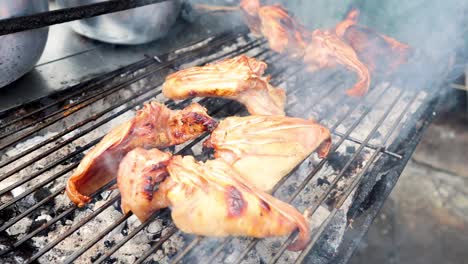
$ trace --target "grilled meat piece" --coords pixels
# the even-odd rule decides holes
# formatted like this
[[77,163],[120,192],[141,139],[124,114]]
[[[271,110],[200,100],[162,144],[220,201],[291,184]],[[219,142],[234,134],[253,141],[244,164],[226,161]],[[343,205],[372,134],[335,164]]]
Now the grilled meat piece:
[[264,72],[267,67],[266,63],[244,55],[199,67],[193,67],[179,71],[168,76],[163,86],[163,94],[167,97],[173,99],[184,99],[192,96],[221,97],[236,100],[245,105],[250,114],[277,115],[284,115],[284,109],[286,96],[283,89],[275,88],[269,84],[269,77],[263,77]]
[[172,208],[172,218],[176,226],[184,232],[207,236],[247,236],[259,238],[274,236],[282,236],[292,233],[297,227],[300,231],[298,239],[287,248],[291,250],[302,250],[307,243],[310,237],[308,224],[303,216],[293,207],[269,195],[246,183],[228,164],[221,160],[210,160],[205,163],[196,162],[192,156],[175,156],[170,162],[167,168],[170,175],[162,184],[170,186],[169,188],[159,188],[167,191],[167,196]]
[[165,191],[154,191],[159,187],[164,188],[166,185],[160,186],[160,184],[168,175],[166,167],[172,157],[171,153],[163,152],[157,149],[146,150],[142,148],[137,148],[127,153],[120,163],[117,178],[117,183],[121,196],[121,205],[124,213],[131,211],[143,222],[147,219],[155,212],[163,208],[169,207],[169,201],[165,195]]
[[349,96],[362,96],[367,93],[370,85],[370,73],[368,68],[361,62],[353,48],[342,40],[333,32],[327,30],[325,31],[317,29],[312,34],[311,41],[306,50],[304,58],[304,62],[308,65],[307,70],[313,72],[320,69],[334,67],[338,65],[342,65],[356,73],[358,77],[357,83],[350,89],[346,91]]
[[258,13],[261,5],[259,0],[241,0],[240,3],[240,7],[244,16],[245,21],[251,32],[253,34],[258,36],[261,35],[260,25],[261,23]]
[[198,104],[193,104],[182,110],[173,111],[161,104],[156,102],[152,102],[144,105],[143,109],[137,112],[135,118],[113,129],[92,149],[85,156],[74,173],[68,180],[66,188],[67,193],[70,199],[79,206],[83,206],[91,200],[89,196],[108,183],[115,178],[117,173],[119,162],[127,152],[137,147],[150,148],[164,148],[173,145],[179,144],[198,136],[206,131],[211,131],[218,123],[206,114],[206,109]]
[[335,27],[336,34],[352,47],[356,52],[361,61],[366,65],[372,73],[378,73],[384,75],[390,75],[396,71],[400,65],[407,63],[413,52],[411,47],[383,34],[379,33],[372,29],[358,24],[359,10],[353,8],[347,15],[345,19]]
[[280,5],[272,5],[270,6],[264,6],[259,9],[258,14],[260,21],[260,28],[262,35],[267,38],[271,49],[279,53],[285,52],[294,57],[303,57],[305,49],[307,45],[306,32],[303,26],[288,14],[290,13]]
[[251,31],[255,35],[263,35],[268,41],[271,49],[279,53],[285,52],[294,57],[302,57],[306,46],[306,39],[307,35],[304,27],[290,15],[285,8],[278,4],[275,5],[261,6],[260,1],[256,0],[241,0],[240,5],[241,9],[243,12],[246,23]]
[[241,176],[261,190],[269,192],[275,185],[279,181],[296,166],[317,149],[319,157],[326,157],[331,145],[331,138],[329,130],[312,120],[298,118],[278,116],[248,116],[246,117],[230,117],[223,120],[213,132],[210,137],[205,143],[205,147],[215,148],[215,158],[223,160],[233,167]]

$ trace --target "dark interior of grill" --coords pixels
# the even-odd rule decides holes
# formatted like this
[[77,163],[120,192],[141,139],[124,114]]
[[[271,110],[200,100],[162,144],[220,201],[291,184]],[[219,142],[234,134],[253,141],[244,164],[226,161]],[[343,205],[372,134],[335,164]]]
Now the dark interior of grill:
[[[265,39],[254,37],[243,25],[232,29],[203,37],[169,53],[152,55],[119,69],[104,73],[49,96],[0,112],[0,220],[0,255],[4,260],[31,263],[195,263],[309,263],[333,256],[340,249],[353,247],[341,238],[351,230],[353,219],[377,213],[362,209],[385,200],[399,176],[426,127],[432,118],[441,94],[440,83],[427,83],[418,78],[417,73],[396,75],[390,79],[374,79],[369,93],[362,98],[350,98],[343,92],[354,82],[354,76],[342,68],[323,70],[312,75],[304,72],[302,64],[270,50]],[[114,182],[93,195],[93,201],[83,208],[77,208],[64,193],[66,181],[87,151],[100,141],[110,128],[130,118],[146,101],[157,100],[172,109],[180,109],[195,101],[206,107],[210,115],[220,120],[231,115],[247,115],[246,109],[235,101],[213,98],[192,98],[180,101],[169,100],[162,95],[161,86],[168,74],[191,66],[202,65],[245,53],[268,63],[267,74],[272,76],[272,84],[287,89],[287,115],[314,119],[328,127],[333,134],[333,145],[329,156],[321,160],[313,153],[274,187],[274,196],[291,204],[312,221],[312,239],[302,252],[290,252],[285,249],[297,234],[281,238],[256,239],[239,237],[217,238],[204,237],[181,233],[172,222],[169,209],[159,211],[142,224],[130,213],[125,215],[121,212],[119,191],[113,188]],[[168,149],[173,153],[195,156],[199,161],[212,158],[212,153],[202,148],[202,142],[208,133],[190,142]]]

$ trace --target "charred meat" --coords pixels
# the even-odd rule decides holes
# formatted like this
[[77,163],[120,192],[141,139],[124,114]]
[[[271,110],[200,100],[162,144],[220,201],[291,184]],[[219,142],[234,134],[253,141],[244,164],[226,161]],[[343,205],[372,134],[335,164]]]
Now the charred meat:
[[133,149],[138,147],[149,148],[164,148],[173,145],[180,144],[196,137],[207,131],[214,129],[217,124],[206,112],[205,108],[198,104],[193,104],[182,110],[174,111],[159,103],[155,102],[151,102],[144,105],[143,109],[137,112],[136,116],[131,120],[113,129],[92,149],[87,153],[72,176],[68,179],[66,190],[69,197],[73,202],[79,206],[83,206],[91,200],[89,196],[111,181],[116,178],[119,163],[126,153]]
[[196,96],[207,97],[221,97],[236,100],[245,105],[250,114],[265,115],[284,115],[285,99],[285,90],[273,87],[269,83],[269,77],[263,77],[264,72],[267,67],[266,63],[244,55],[237,57],[220,61],[215,63],[199,67],[193,67],[179,71],[168,76],[163,86],[163,94],[167,97],[173,99],[183,99]]
[[293,57],[302,57],[306,46],[306,39],[307,35],[303,26],[291,16],[285,8],[278,4],[274,5],[261,6],[260,1],[256,0],[242,0],[240,6],[243,11],[246,23],[254,35],[263,35],[268,41],[271,49],[279,53],[287,53]]
[[198,162],[191,156],[175,156],[170,159],[170,154],[155,150],[135,149],[127,154],[121,163],[118,174],[118,185],[122,195],[122,207],[125,212],[131,211],[136,214],[140,221],[145,221],[154,212],[165,207],[170,207],[172,211],[172,218],[176,226],[184,232],[206,236],[249,236],[259,238],[273,236],[283,236],[291,233],[297,228],[300,232],[299,238],[288,248],[292,250],[301,250],[309,240],[309,227],[304,217],[294,208],[251,186],[242,179],[228,164],[221,160],[211,160],[204,163]]
[[121,196],[121,205],[124,213],[133,212],[142,222],[149,218],[153,213],[163,208],[169,207],[169,202],[163,191],[156,191],[161,183],[168,175],[166,167],[172,157],[171,153],[163,152],[157,149],[146,150],[142,148],[136,148],[128,153],[122,160],[119,167],[117,178],[117,183]]
[[336,26],[335,30],[338,36],[351,46],[356,52],[361,61],[366,65],[372,73],[378,73],[384,75],[389,75],[396,71],[400,65],[407,63],[413,51],[409,46],[398,41],[392,38],[382,34],[370,28],[358,24],[359,10],[355,9],[352,9],[343,21]]
[[367,93],[370,85],[370,72],[366,65],[362,63],[358,56],[352,47],[339,38],[334,32],[326,30],[326,31],[317,29],[312,34],[311,41],[306,50],[304,61],[308,66],[307,70],[311,72],[321,69],[334,67],[341,65],[356,73],[358,78],[357,83],[351,88],[346,91],[349,96],[362,96]]

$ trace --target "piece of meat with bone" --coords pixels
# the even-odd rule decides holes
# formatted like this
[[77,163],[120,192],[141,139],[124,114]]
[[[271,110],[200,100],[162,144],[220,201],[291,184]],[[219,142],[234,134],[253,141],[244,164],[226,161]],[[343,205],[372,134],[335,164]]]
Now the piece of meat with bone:
[[171,158],[169,154],[155,149],[147,150],[141,148],[132,150],[125,156],[120,165],[118,173],[118,186],[122,196],[122,207],[125,212],[132,211],[142,221],[146,221],[155,211],[169,206],[172,211],[172,218],[176,226],[184,232],[206,236],[248,236],[260,238],[274,236],[283,236],[291,233],[297,228],[300,232],[299,238],[288,248],[292,250],[299,250],[303,248],[310,238],[308,224],[303,216],[291,206],[259,190],[245,182],[228,164],[220,160],[210,160],[204,163],[198,162],[191,156],[175,156]]
[[363,96],[368,92],[370,84],[370,72],[366,65],[362,63],[358,56],[352,47],[339,38],[334,32],[327,30],[321,30],[317,29],[312,34],[311,41],[306,50],[304,61],[307,65],[307,70],[313,72],[320,69],[336,67],[336,66],[341,65],[356,73],[358,79],[356,84],[345,92],[351,96]]
[[285,115],[284,111],[286,96],[283,89],[273,87],[269,83],[269,77],[263,77],[264,72],[267,67],[266,63],[244,55],[239,56],[203,66],[189,68],[174,73],[168,76],[163,86],[163,93],[166,97],[177,100],[195,96],[204,97],[221,97],[236,100],[245,105],[250,114],[265,115]]
[[171,110],[162,104],[155,102],[145,103],[143,110],[139,110],[134,118],[113,129],[93,148],[86,154],[73,174],[67,181],[66,190],[69,197],[74,203],[81,207],[91,200],[89,196],[116,178],[119,163],[125,154],[129,151],[137,147],[150,148],[163,148],[183,143],[198,136],[207,131],[213,130],[218,123],[208,115],[205,108],[198,104],[193,104],[182,110]]
[[221,160],[210,160],[204,163],[198,162],[191,156],[175,156],[170,162],[167,168],[170,175],[163,184],[171,186],[167,192],[167,197],[171,204],[172,218],[176,226],[184,232],[207,236],[223,237],[228,236],[246,236],[259,238],[288,235],[299,228],[299,238],[287,248],[294,251],[303,249],[311,237],[308,224],[304,217],[293,207],[250,185],[227,164]]
[[269,193],[277,183],[314,151],[318,152],[319,157],[323,158],[328,154],[331,144],[331,136],[329,130],[312,120],[298,118],[278,116],[248,116],[244,117],[231,117],[224,119],[212,133],[203,146],[215,149],[215,158],[223,160],[233,167],[241,176],[258,188]]
[[263,35],[268,41],[271,49],[279,53],[286,53],[293,57],[302,57],[306,46],[307,36],[305,28],[289,14],[287,10],[279,4],[273,5],[261,6],[260,1],[256,0],[242,0],[240,3],[240,7],[243,12],[246,24],[254,35]]
[[303,57],[305,49],[307,45],[307,36],[305,28],[290,15],[287,10],[280,5],[272,5],[270,6],[263,6],[259,9],[258,14],[260,21],[260,30],[263,36],[268,39],[268,42],[271,49],[279,53],[286,53],[293,57]]
[[366,65],[372,73],[378,73],[384,75],[390,75],[396,71],[400,65],[407,63],[413,51],[409,45],[400,42],[392,38],[382,34],[368,27],[364,26],[358,24],[359,13],[359,9],[352,9],[347,15],[345,19],[336,26],[335,30],[337,35],[352,47],[356,52],[361,61]]
[[156,191],[159,187],[164,188],[166,185],[160,186],[160,184],[168,175],[166,168],[172,156],[170,153],[161,151],[157,149],[146,150],[142,148],[137,148],[127,153],[120,163],[117,178],[117,183],[121,196],[121,205],[124,213],[132,212],[137,216],[139,220],[143,222],[151,216],[155,212],[163,208],[169,207],[169,202],[164,190]]

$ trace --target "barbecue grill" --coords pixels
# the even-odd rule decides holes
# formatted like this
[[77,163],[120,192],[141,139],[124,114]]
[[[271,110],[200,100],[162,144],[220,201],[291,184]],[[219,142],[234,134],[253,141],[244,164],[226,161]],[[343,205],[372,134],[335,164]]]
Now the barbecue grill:
[[[0,112],[0,256],[8,262],[123,263],[191,263],[196,261],[204,263],[301,263],[344,262],[348,260],[395,184],[426,128],[434,117],[443,83],[425,83],[417,80],[409,81],[407,75],[394,77],[389,80],[375,80],[369,93],[363,98],[349,98],[344,92],[354,79],[342,70],[326,70],[312,75],[304,73],[302,65],[270,50],[266,41],[252,36],[245,27],[239,26],[225,31],[202,36],[184,47],[162,54],[152,54],[134,63],[80,82],[72,87]],[[285,247],[296,237],[263,239],[241,238],[210,238],[180,233],[171,221],[169,209],[157,212],[145,222],[139,223],[131,213],[123,215],[120,210],[118,190],[111,188],[114,182],[94,194],[92,203],[83,208],[78,208],[68,200],[64,191],[66,180],[79,163],[85,152],[99,142],[109,128],[130,118],[144,102],[157,99],[173,109],[179,109],[193,102],[198,102],[207,108],[210,115],[220,119],[227,116],[247,114],[243,106],[235,102],[218,98],[189,99],[177,102],[165,99],[160,92],[165,76],[179,69],[208,63],[244,53],[267,62],[273,84],[286,88],[288,101],[286,111],[289,115],[315,119],[330,128],[333,135],[333,146],[329,156],[323,160],[311,155],[275,186],[273,194],[304,212],[312,221],[312,240],[302,252],[288,252]],[[74,20],[159,2],[160,1],[113,1],[0,21],[0,35]],[[208,135],[199,138],[170,150],[181,155],[193,155],[202,160],[211,156],[200,144]]]

